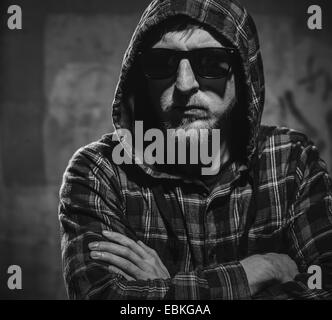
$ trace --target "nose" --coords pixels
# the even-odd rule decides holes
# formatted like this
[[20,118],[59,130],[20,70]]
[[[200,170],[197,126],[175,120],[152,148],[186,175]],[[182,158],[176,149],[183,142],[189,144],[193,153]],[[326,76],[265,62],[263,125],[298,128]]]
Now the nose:
[[199,83],[197,82],[196,78],[189,61],[188,59],[182,59],[179,64],[177,72],[177,76],[176,83],[175,85],[178,91],[185,95],[191,94],[191,93],[196,91],[199,87]]

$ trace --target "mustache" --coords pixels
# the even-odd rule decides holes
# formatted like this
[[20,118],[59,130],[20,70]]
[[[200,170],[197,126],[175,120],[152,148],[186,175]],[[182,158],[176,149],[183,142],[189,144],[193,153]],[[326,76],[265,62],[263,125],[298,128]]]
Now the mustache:
[[208,112],[209,110],[209,108],[203,104],[201,103],[194,103],[184,104],[174,103],[167,107],[165,111],[167,112],[176,111],[183,112],[187,110],[195,110]]
[[176,110],[179,109],[180,111],[182,110],[186,111],[184,110],[190,110],[195,109],[205,111],[209,110],[205,107],[205,106],[193,104],[189,104],[191,105],[182,106],[184,105],[176,105],[171,108],[172,110]]

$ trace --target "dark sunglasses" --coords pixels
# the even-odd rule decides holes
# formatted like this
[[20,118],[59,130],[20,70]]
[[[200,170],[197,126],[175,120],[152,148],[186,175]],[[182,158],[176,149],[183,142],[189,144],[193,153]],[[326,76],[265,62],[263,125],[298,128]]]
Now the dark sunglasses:
[[159,48],[152,48],[138,53],[143,71],[146,77],[152,79],[162,79],[169,78],[175,75],[178,69],[179,63],[182,59],[188,59],[195,74],[202,78],[211,79],[218,79],[227,77],[230,71],[232,63],[234,59],[235,49],[231,48],[202,48],[189,51],[181,51]]

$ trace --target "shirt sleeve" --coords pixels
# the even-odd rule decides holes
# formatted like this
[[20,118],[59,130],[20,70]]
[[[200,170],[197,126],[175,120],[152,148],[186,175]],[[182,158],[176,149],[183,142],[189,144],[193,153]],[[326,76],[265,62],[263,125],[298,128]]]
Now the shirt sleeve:
[[[328,173],[325,162],[320,158],[318,150],[313,143],[305,139],[305,141],[298,141],[291,157],[297,159],[290,159],[290,163],[297,163],[294,173],[294,182],[295,188],[294,197],[288,212],[288,221],[286,231],[286,237],[288,241],[289,255],[297,264],[300,273],[296,276],[294,280],[283,284],[278,284],[269,288],[262,292],[254,298],[259,299],[332,299],[332,185],[331,178]],[[314,272],[308,272],[310,266],[317,266],[322,270],[321,274]],[[313,276],[318,277],[313,281],[314,287],[309,279]]]
[[123,195],[116,175],[107,159],[91,151],[85,150],[77,152],[70,162],[65,172],[60,193],[59,213],[63,270],[67,292],[70,299],[135,299],[139,300],[150,299],[250,299],[250,292],[245,272],[241,264],[237,262],[219,265],[203,270],[198,269],[192,272],[176,274],[173,278],[142,281],[128,281],[122,276],[109,271],[106,263],[92,260],[89,255],[88,243],[102,240],[102,230],[112,230],[130,236],[130,232],[122,218],[125,212]]

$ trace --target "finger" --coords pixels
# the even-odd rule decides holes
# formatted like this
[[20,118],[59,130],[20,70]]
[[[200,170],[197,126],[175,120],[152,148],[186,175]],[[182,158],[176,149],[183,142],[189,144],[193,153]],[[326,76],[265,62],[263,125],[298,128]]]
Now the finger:
[[116,232],[102,231],[103,235],[108,239],[119,244],[127,247],[131,249],[137,254],[143,258],[147,258],[149,257],[146,251],[133,240],[122,234]]
[[121,270],[114,266],[109,266],[108,269],[110,272],[114,272],[114,273],[122,275],[126,280],[131,281],[135,281],[135,279],[127,274]]
[[162,262],[159,256],[155,250],[149,247],[141,241],[139,240],[137,243],[150,255],[155,258],[160,262]]
[[105,242],[95,242],[89,244],[89,248],[94,251],[108,252],[131,261],[132,262],[141,269],[145,270],[147,266],[147,264],[144,260],[144,259],[139,256],[133,251],[129,248],[115,243]]
[[130,276],[135,278],[136,279],[141,279],[142,276],[144,276],[144,272],[130,261],[123,258],[107,252],[92,251],[90,254],[91,258],[95,260],[98,260],[106,262],[118,268]]
[[151,248],[149,247],[141,241],[139,240],[137,243],[146,251],[150,254],[153,255],[155,255],[155,251]]
[[169,273],[166,267],[163,263],[159,256],[154,249],[153,249],[149,247],[141,241],[139,240],[137,243],[145,250],[151,255],[156,258],[160,266],[167,275],[169,275]]

